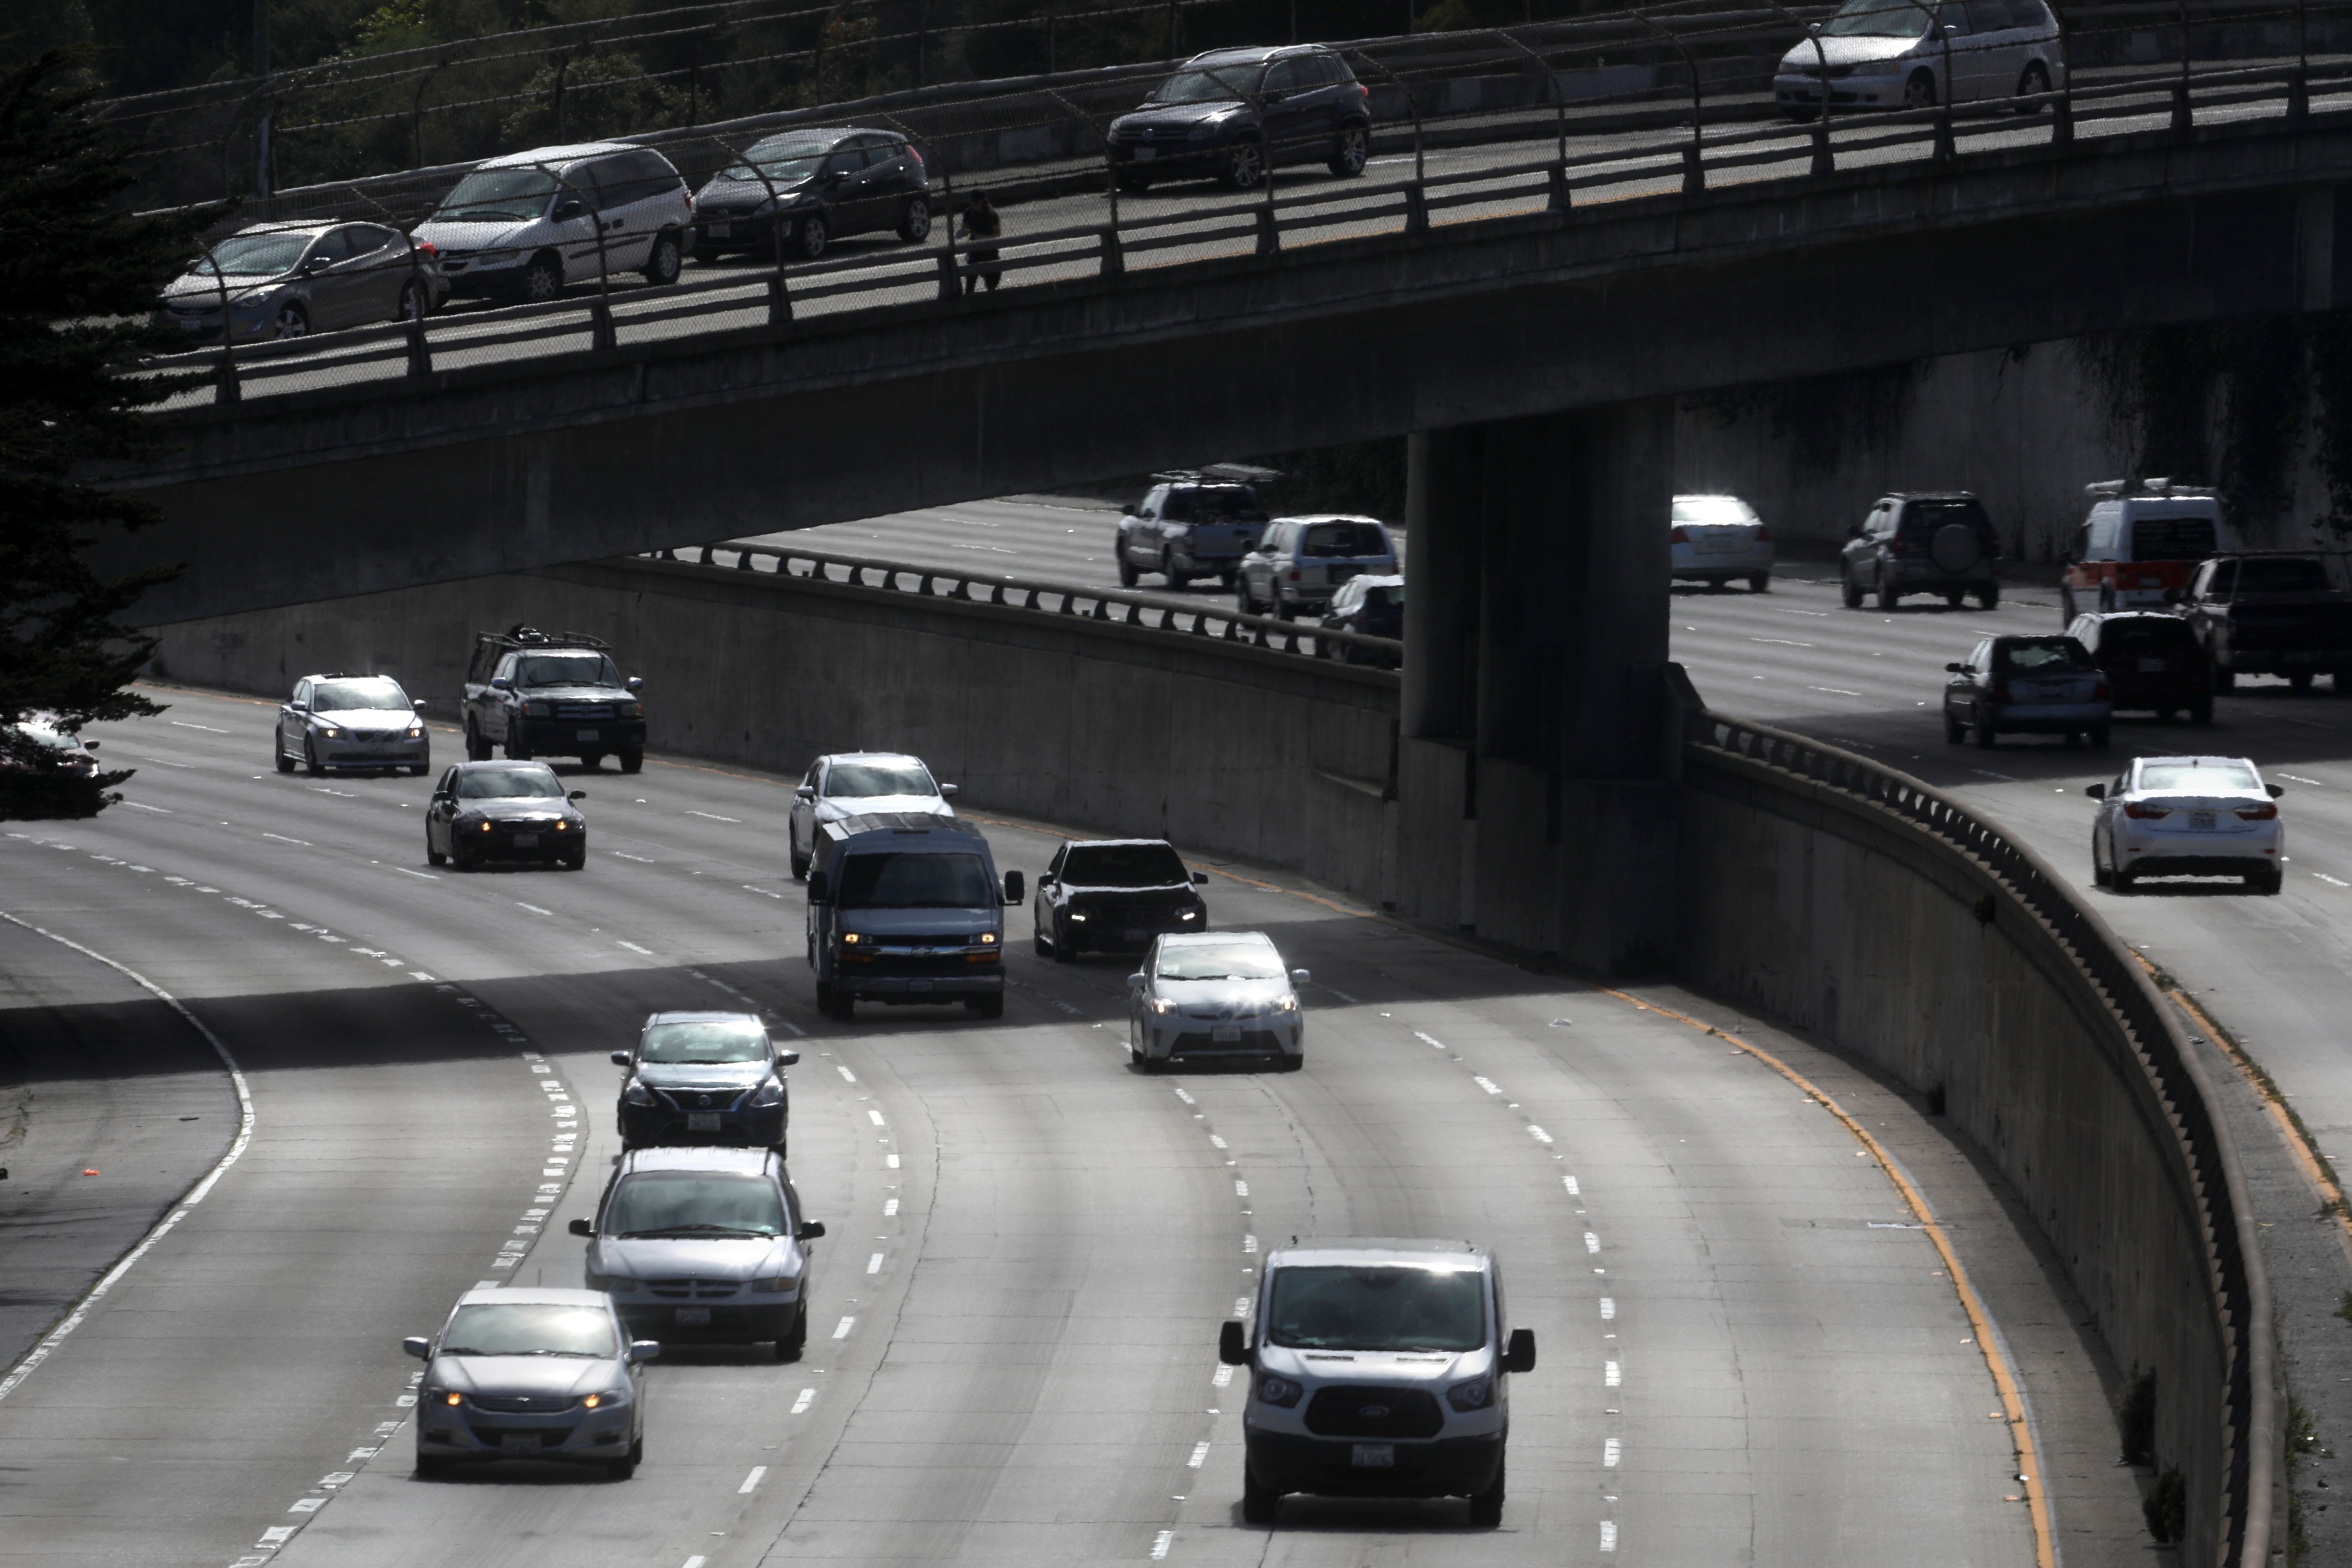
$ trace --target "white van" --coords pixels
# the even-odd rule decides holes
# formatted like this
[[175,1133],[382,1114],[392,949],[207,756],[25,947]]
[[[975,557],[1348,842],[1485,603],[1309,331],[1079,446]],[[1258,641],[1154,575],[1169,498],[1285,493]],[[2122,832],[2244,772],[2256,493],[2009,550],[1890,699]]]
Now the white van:
[[1510,1374],[1535,1369],[1533,1331],[1509,1328],[1498,1267],[1487,1249],[1462,1241],[1361,1239],[1297,1243],[1267,1254],[1251,1326],[1232,1321],[1222,1327],[1220,1360],[1252,1369],[1244,1409],[1245,1470],[1243,1516],[1249,1524],[1271,1524],[1285,1493],[1412,1498],[1466,1497],[1473,1526],[1494,1529],[1502,1520]]
[[486,161],[466,175],[413,236],[434,247],[454,294],[537,301],[553,300],[571,283],[635,270],[656,286],[677,282],[690,237],[692,198],[684,178],[657,150],[600,142],[541,148]]
[[1909,109],[2042,94],[2064,84],[2066,68],[2061,30],[2045,0],[1844,0],[1832,16],[1812,26],[1817,36],[1791,47],[1780,63],[1774,79],[1775,98],[1784,113],[1801,121],[1819,114],[1825,88],[1833,115],[1841,107]]
[[2211,489],[2174,483],[2167,479],[2104,481],[2084,487],[2093,504],[2064,554],[2066,567],[2060,587],[2064,623],[2071,624],[2079,610],[2163,609],[2186,588],[2200,563],[2210,556],[2236,552],[2239,546],[2225,521],[2218,494]]

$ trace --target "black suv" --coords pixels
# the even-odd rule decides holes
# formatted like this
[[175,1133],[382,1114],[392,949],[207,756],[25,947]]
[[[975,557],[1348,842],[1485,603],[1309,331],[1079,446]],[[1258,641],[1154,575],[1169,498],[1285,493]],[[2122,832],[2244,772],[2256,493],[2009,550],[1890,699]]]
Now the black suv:
[[695,196],[698,252],[708,257],[733,249],[767,253],[780,238],[787,255],[813,260],[824,255],[832,239],[864,233],[889,231],[909,244],[926,239],[933,223],[927,169],[919,151],[898,132],[855,128],[796,128],[761,140],[746,151],[742,162],[722,166]]
[[638,677],[621,678],[607,644],[593,637],[566,632],[549,634],[520,624],[509,631],[478,635],[464,688],[463,707],[467,755],[473,761],[489,760],[494,745],[502,745],[508,759],[526,760],[551,755],[578,757],[585,768],[597,768],[607,753],[618,756],[624,773],[635,773],[642,768],[646,732]]
[[1063,846],[1037,882],[1033,910],[1033,946],[1039,952],[1066,963],[1082,952],[1140,952],[1162,932],[1195,932],[1208,929],[1208,912],[1194,886],[1207,881],[1206,873],[1189,873],[1173,847],[1165,840],[1075,841]]
[[1979,498],[1968,491],[1887,494],[1876,501],[1865,521],[1849,529],[1841,563],[1843,601],[1847,608],[1861,608],[1865,595],[1874,593],[1879,608],[1892,610],[1906,594],[1939,594],[1956,610],[1972,594],[1988,611],[1999,604],[2000,542]]
[[1269,166],[1322,161],[1336,177],[1360,174],[1370,153],[1370,94],[1336,51],[1320,46],[1223,48],[1196,56],[1158,86],[1137,110],[1114,120],[1108,132],[1107,155],[1120,189],[1139,192],[1156,180],[1214,177],[1237,191],[1255,187]]

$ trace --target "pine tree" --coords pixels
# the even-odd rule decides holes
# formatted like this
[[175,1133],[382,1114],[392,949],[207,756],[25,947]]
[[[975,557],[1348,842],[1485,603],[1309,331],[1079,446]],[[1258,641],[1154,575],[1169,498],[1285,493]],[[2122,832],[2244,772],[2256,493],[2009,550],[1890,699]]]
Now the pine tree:
[[69,732],[89,722],[161,711],[128,686],[154,643],[119,619],[146,590],[175,574],[170,567],[109,581],[90,568],[84,552],[96,540],[155,520],[150,502],[92,486],[79,477],[87,465],[136,458],[152,446],[141,412],[185,388],[196,376],[126,377],[113,370],[173,342],[150,321],[162,283],[194,252],[194,237],[222,213],[217,207],[145,216],[129,210],[135,148],[89,119],[88,55],[69,49],[50,51],[0,76],[0,817],[90,816],[119,796],[107,793],[129,773],[81,774],[60,765],[60,754],[16,728],[34,714]]

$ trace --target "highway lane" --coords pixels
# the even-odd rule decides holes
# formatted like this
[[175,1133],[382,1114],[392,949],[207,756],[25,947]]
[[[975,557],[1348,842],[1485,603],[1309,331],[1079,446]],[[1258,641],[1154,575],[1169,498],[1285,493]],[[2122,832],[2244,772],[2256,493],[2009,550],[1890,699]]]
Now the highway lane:
[[[131,808],[0,840],[9,900],[181,994],[247,1063],[259,1117],[252,1152],[0,1410],[9,1555],[45,1562],[616,1562],[1072,1560],[1406,1561],[1438,1542],[1450,1560],[1547,1562],[1614,1540],[1623,1560],[2021,1561],[2033,1550],[1988,1374],[1936,1258],[1854,1142],[1791,1085],[1696,1028],[1401,931],[1242,868],[1222,868],[1210,891],[1219,921],[1265,925],[1318,978],[1305,1073],[1137,1076],[1119,1053],[1123,964],[1041,962],[1014,935],[1012,1002],[997,1026],[917,1008],[837,1025],[814,1016],[775,828],[785,780],[652,760],[643,775],[583,778],[593,836],[590,870],[435,874],[419,854],[421,780],[283,777],[264,768],[268,705],[174,691],[164,718],[104,728],[109,752],[140,763]],[[457,1290],[484,1279],[574,1279],[583,1244],[565,1235],[612,1158],[609,1051],[651,1007],[732,1002],[766,1010],[808,1055],[794,1075],[794,1173],[813,1216],[826,1220],[806,1360],[681,1350],[655,1368],[646,1464],[629,1484],[528,1471],[437,1484],[408,1476],[401,1333],[429,1331]],[[1275,1535],[1238,1526],[1238,1403],[1213,1349],[1266,1239],[1322,1230],[1477,1234],[1503,1248],[1517,1320],[1538,1329],[1545,1359],[1517,1387],[1511,1503],[1502,1532],[1464,1534],[1457,1506],[1293,1501]],[[2095,1374],[2028,1244],[1917,1110],[1800,1043],[1753,1031],[1890,1131],[1913,1170],[1940,1173],[2032,1391],[2074,1561],[2128,1541],[2133,1509]],[[989,820],[1001,858],[1035,871],[1055,839],[1045,825]]]

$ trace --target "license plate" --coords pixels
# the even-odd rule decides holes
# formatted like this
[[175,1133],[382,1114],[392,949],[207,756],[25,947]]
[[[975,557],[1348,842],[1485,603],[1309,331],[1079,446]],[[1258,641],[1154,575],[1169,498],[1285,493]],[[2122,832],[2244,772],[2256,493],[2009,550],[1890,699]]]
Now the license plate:
[[925,993],[932,991],[934,987],[934,983],[927,979],[918,979],[911,982],[909,988],[911,992]]
[[2152,673],[2164,671],[2168,662],[2162,658],[2142,658],[2137,660],[2137,668],[2140,673]]
[[2192,811],[2189,816],[2189,825],[2191,830],[2205,831],[2214,830],[2217,826],[2217,814],[2210,811]]
[[535,847],[539,841],[539,834],[517,834],[512,837],[510,842],[512,847],[520,848]]
[[1142,162],[1152,161],[1156,155],[1156,149],[1150,146],[1140,146],[1133,150],[1134,161]]
[[1352,1446],[1351,1463],[1355,1468],[1394,1468],[1394,1447],[1392,1444],[1356,1444]]
[[1148,942],[1150,935],[1149,931],[1139,929],[1129,929],[1123,931],[1123,940],[1127,944],[1137,945]]
[[505,1434],[500,1437],[500,1449],[504,1454],[537,1454],[541,1448],[541,1438],[536,1434]]
[[727,238],[731,237],[731,225],[725,223],[711,223],[704,225],[704,233],[707,237],[714,238]]
[[601,731],[594,729],[581,729],[576,731],[575,738],[580,741],[596,741],[600,739]]
[[1218,1024],[1212,1026],[1213,1040],[1219,1042],[1236,1042],[1241,1039],[1243,1031],[1240,1024]]
[[688,1116],[688,1131],[719,1131],[721,1125],[721,1115],[716,1112],[689,1112]]
[[1740,542],[1733,537],[1716,534],[1699,534],[1695,541],[1696,549],[1702,553],[1718,553],[1727,552],[1738,547]]
[[706,1307],[680,1307],[676,1310],[676,1321],[679,1327],[709,1326],[710,1321],[710,1310]]

